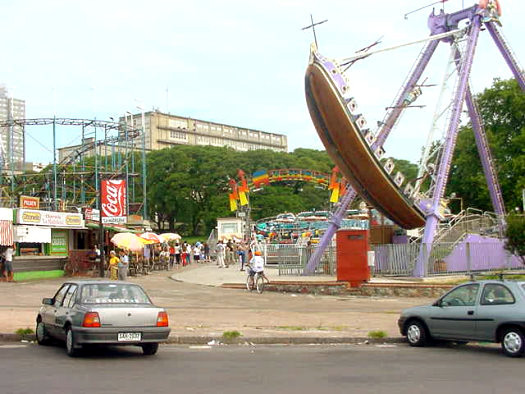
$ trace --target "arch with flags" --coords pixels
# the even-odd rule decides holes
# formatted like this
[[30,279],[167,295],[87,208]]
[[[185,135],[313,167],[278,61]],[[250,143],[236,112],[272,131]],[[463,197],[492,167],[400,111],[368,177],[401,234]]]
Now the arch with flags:
[[248,205],[248,193],[257,191],[265,186],[273,183],[294,182],[304,182],[311,183],[331,191],[330,202],[335,203],[343,196],[348,186],[346,179],[342,177],[337,167],[334,167],[331,173],[325,173],[315,170],[291,168],[280,169],[262,170],[256,171],[248,178],[243,170],[239,169],[237,174],[239,180],[231,179],[229,181],[230,188],[229,199],[230,207],[231,211],[236,211],[238,207]]

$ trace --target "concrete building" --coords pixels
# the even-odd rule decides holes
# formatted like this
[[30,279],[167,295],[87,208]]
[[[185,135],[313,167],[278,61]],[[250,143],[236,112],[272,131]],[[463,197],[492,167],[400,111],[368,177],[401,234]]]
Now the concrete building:
[[[202,120],[163,113],[156,111],[151,111],[144,114],[146,151],[158,150],[177,145],[221,146],[227,146],[239,151],[266,149],[282,152],[287,152],[287,137],[282,134],[272,133]],[[142,113],[127,116],[120,119],[120,123],[127,125],[128,129],[142,129]],[[59,148],[59,161],[79,150],[81,145]],[[121,143],[120,147],[99,146],[97,153],[102,156],[109,155],[113,152],[125,149]],[[142,148],[142,138],[138,137],[133,142],[136,151]],[[123,141],[125,132],[123,127],[120,134]],[[91,150],[84,155],[89,156],[93,155],[93,151]],[[85,143],[93,144],[93,141],[86,139]]]
[[[12,170],[19,171],[23,169],[25,157],[25,134],[23,125],[14,125],[0,128],[0,167],[4,172]],[[8,96],[7,88],[3,85],[0,85],[0,122],[5,122],[14,119],[25,119],[25,101]]]

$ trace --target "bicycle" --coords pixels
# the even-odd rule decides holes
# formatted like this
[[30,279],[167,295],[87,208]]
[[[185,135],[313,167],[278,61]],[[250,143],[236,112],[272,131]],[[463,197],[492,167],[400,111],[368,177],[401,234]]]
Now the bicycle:
[[[255,288],[259,294],[263,293],[265,285],[265,283],[269,283],[269,282],[268,278],[264,275],[264,272],[256,272],[252,275],[248,274],[246,282],[246,286],[248,291],[253,291]],[[250,272],[249,268],[247,272]]]

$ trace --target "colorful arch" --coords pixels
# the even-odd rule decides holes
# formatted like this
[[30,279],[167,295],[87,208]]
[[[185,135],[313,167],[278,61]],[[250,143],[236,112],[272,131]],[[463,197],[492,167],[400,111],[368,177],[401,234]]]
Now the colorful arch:
[[232,211],[237,210],[238,203],[243,206],[248,204],[247,194],[250,192],[255,192],[261,189],[261,187],[272,183],[292,181],[293,182],[307,182],[327,189],[332,191],[330,201],[336,203],[346,190],[347,186],[346,180],[340,176],[338,168],[334,167],[331,173],[326,173],[314,170],[291,168],[280,169],[262,170],[255,171],[248,180],[243,170],[238,170],[239,182],[231,178],[229,182],[231,190],[229,195],[230,207]]

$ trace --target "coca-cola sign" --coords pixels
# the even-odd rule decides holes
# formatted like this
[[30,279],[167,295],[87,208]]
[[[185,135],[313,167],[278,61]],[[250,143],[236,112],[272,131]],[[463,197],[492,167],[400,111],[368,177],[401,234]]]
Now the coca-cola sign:
[[102,223],[126,223],[127,218],[126,211],[126,180],[102,180],[101,185],[101,207]]

